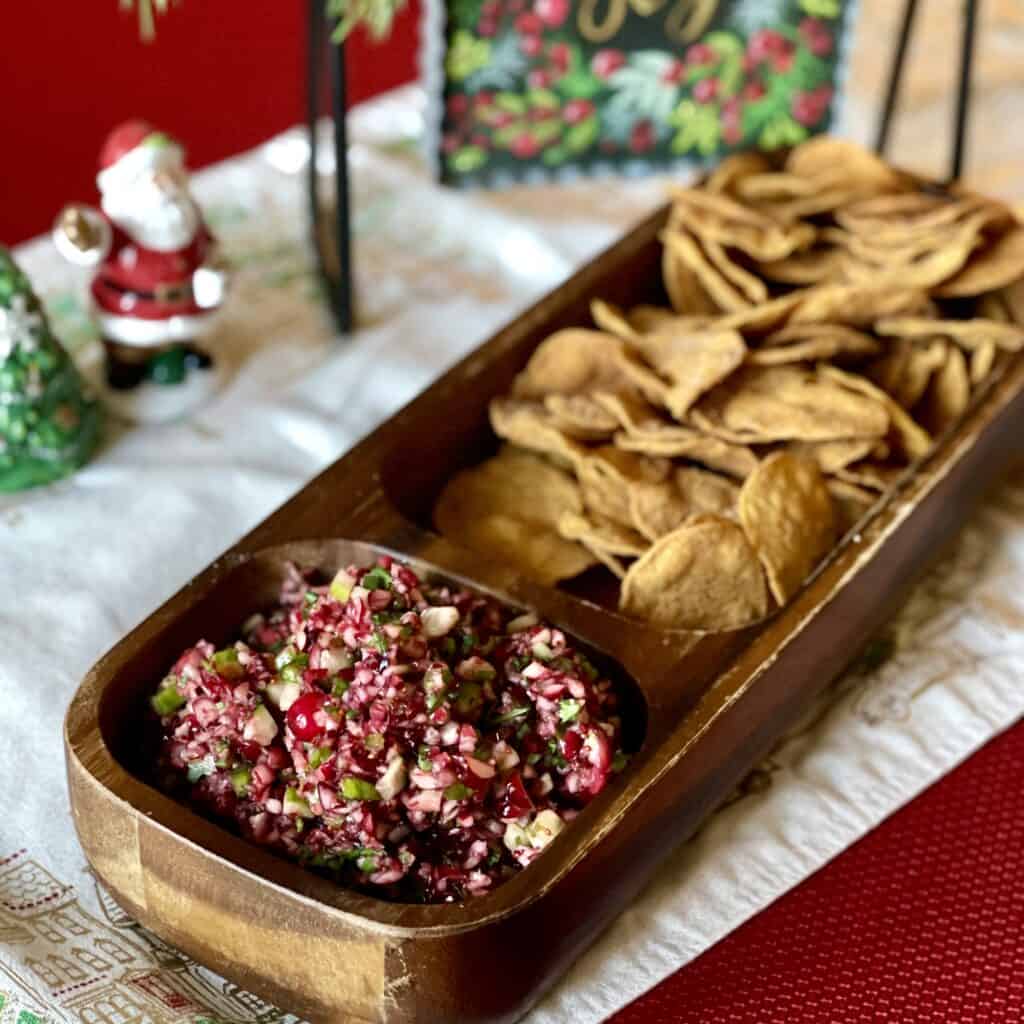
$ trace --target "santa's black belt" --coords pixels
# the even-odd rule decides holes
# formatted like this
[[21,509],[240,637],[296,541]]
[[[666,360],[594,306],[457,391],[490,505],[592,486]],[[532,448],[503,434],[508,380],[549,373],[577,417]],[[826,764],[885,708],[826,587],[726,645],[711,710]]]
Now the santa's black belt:
[[170,285],[157,285],[153,291],[146,291],[125,287],[111,280],[103,279],[102,284],[123,295],[130,296],[138,300],[155,301],[169,303],[185,302],[193,298],[193,292],[191,283],[185,283]]

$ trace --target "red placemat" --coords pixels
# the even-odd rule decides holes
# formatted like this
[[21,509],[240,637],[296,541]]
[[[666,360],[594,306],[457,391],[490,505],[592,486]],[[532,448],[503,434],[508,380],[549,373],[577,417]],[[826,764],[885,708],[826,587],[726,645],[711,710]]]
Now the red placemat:
[[1024,721],[995,740],[820,871],[611,1019],[614,1024],[711,1024],[843,1024],[868,1021],[911,1021],[915,1024],[1012,1023],[1024,1022]]

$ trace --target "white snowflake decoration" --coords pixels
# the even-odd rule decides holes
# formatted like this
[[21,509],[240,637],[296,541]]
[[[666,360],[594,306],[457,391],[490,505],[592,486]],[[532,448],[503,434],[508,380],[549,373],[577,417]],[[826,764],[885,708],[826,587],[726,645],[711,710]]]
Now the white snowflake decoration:
[[36,332],[42,327],[42,316],[37,312],[29,311],[25,295],[14,295],[10,309],[0,307],[0,361],[7,359],[17,347],[29,353],[37,347]]

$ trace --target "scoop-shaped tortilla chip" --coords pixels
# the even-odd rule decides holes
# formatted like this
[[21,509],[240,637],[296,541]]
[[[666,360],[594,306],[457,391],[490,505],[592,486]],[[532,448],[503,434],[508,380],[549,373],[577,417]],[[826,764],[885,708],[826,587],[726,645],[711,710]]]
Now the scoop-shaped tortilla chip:
[[660,483],[634,484],[629,488],[629,508],[636,530],[645,537],[653,541],[677,528],[689,517],[696,514],[710,513],[728,516],[734,514],[739,490],[737,485],[723,476],[694,467],[678,467],[671,479]]
[[762,568],[742,529],[734,521],[709,515],[694,517],[659,540],[629,568],[622,582],[620,608],[624,613],[670,629],[719,631],[741,628],[763,618],[769,607],[768,593]]
[[887,336],[911,338],[927,338],[937,335],[949,338],[965,349],[972,350],[987,342],[991,342],[1001,349],[1008,351],[1019,351],[1024,345],[1024,330],[1015,324],[980,318],[965,320],[934,319],[914,316],[888,316],[878,319],[874,326],[877,333]]
[[523,371],[518,375],[513,385],[513,397],[524,399],[537,399],[553,393],[570,394],[598,390],[614,390],[622,385],[621,374],[617,368],[616,359],[624,344],[619,338],[603,332],[579,328],[566,328],[553,333],[537,347]]
[[514,399],[496,398],[489,404],[489,415],[492,428],[497,436],[519,447],[551,456],[560,462],[570,466],[575,465],[585,454],[584,447],[567,436],[557,427],[553,418],[544,408],[540,402],[518,401]]
[[743,485],[739,497],[739,518],[747,537],[764,566],[772,594],[780,605],[785,604],[799,589],[807,577],[833,545],[836,538],[836,522],[831,498],[824,479],[814,462],[779,451],[765,459]]
[[800,301],[789,317],[789,323],[837,323],[857,327],[869,326],[880,318],[892,316],[929,315],[934,307],[925,292],[915,288],[892,288],[884,284],[828,284],[805,289],[800,293]]
[[450,480],[435,505],[434,520],[439,531],[451,541],[507,563],[525,576],[547,585],[577,575],[595,562],[593,556],[582,547],[558,536],[557,525],[562,515],[581,512],[582,504],[579,488],[571,476],[542,459],[528,453],[506,448],[497,456],[477,466],[459,473]]
[[1024,226],[1016,223],[990,245],[974,253],[958,273],[935,290],[934,294],[944,298],[972,296],[999,289],[1024,277]]
[[641,555],[649,546],[644,537],[635,531],[613,520],[597,515],[584,515],[572,512],[566,512],[561,517],[558,524],[559,533],[567,539],[577,541],[593,551],[601,551],[608,554],[626,557],[635,557]]

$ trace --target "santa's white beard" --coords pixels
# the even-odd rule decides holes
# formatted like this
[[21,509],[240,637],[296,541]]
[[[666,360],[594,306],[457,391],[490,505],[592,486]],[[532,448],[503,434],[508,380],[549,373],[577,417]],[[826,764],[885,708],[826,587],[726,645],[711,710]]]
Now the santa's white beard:
[[104,197],[103,208],[115,225],[121,229],[142,248],[158,251],[175,251],[187,247],[195,237],[200,225],[199,211],[186,191],[171,195],[163,195],[158,199],[149,198],[144,202],[117,202]]

